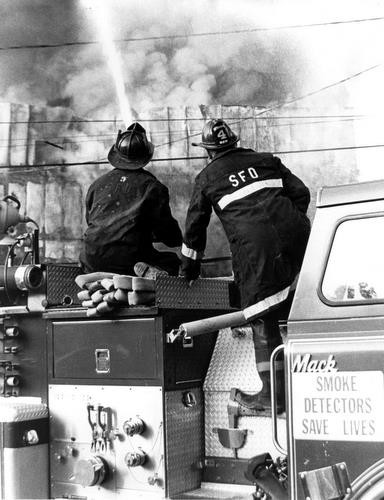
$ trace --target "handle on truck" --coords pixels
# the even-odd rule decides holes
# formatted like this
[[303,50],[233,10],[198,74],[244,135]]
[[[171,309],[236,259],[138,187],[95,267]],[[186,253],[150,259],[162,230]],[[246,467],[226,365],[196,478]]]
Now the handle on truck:
[[270,362],[270,368],[271,390],[271,405],[272,427],[272,436],[273,442],[277,450],[283,455],[287,455],[287,450],[283,447],[281,445],[278,438],[277,421],[277,407],[276,384],[276,367],[275,369],[276,360],[280,352],[284,352],[284,345],[282,344],[274,349],[271,355]]

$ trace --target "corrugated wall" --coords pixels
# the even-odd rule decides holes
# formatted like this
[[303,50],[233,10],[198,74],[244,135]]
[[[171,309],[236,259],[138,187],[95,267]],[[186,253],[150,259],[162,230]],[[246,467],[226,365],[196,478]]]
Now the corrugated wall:
[[[79,120],[67,108],[46,108],[16,104],[0,103],[0,197],[13,193],[21,200],[22,209],[39,224],[41,232],[41,254],[43,259],[52,261],[69,262],[77,261],[82,235],[85,228],[84,211],[84,199],[89,184],[110,167],[94,165],[80,166],[32,167],[38,164],[57,164],[105,160],[110,146],[114,141],[117,129],[123,126],[117,122],[98,122]],[[210,117],[224,117],[240,136],[242,146],[255,148],[260,151],[282,151],[314,148],[354,142],[353,126],[345,123],[317,125],[309,120],[292,120],[291,115],[314,115],[314,109],[300,109],[261,114],[262,108],[242,106],[201,106],[176,108],[156,108],[136,116],[146,128],[152,141],[157,146],[154,158],[167,160],[154,163],[148,168],[169,187],[173,211],[182,228],[195,174],[205,165],[205,160],[174,160],[180,157],[204,156],[204,150],[191,146],[191,142],[198,139],[205,120]],[[335,153],[331,151],[320,154],[284,154],[280,155],[286,166],[303,178],[314,194],[320,185],[353,180],[357,175],[355,158],[353,152]],[[206,255],[211,257],[228,254],[228,247],[220,225],[213,217]],[[326,110],[316,110],[319,115]]]

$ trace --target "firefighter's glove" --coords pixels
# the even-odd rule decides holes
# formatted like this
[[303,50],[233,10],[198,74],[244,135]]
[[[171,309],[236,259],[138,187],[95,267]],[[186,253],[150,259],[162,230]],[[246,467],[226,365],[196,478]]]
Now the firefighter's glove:
[[199,276],[200,272],[200,261],[187,258],[188,257],[182,257],[181,272],[181,276],[183,276],[188,282],[190,286]]

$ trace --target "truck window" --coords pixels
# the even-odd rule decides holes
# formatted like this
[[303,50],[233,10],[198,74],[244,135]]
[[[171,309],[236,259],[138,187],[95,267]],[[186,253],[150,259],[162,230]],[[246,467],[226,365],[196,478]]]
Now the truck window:
[[344,221],[336,229],[323,279],[321,290],[324,298],[331,302],[341,303],[370,302],[384,299],[384,216],[357,218]]

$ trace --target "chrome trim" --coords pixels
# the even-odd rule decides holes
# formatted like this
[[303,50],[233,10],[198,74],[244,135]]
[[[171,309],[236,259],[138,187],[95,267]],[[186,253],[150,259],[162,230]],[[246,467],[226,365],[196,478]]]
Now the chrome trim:
[[278,436],[277,423],[277,409],[276,386],[276,368],[275,370],[276,359],[278,355],[282,350],[284,353],[284,345],[282,344],[274,349],[271,355],[270,362],[270,369],[271,391],[271,408],[272,430],[272,435],[273,443],[277,450],[283,455],[287,455],[287,450],[281,446]]

